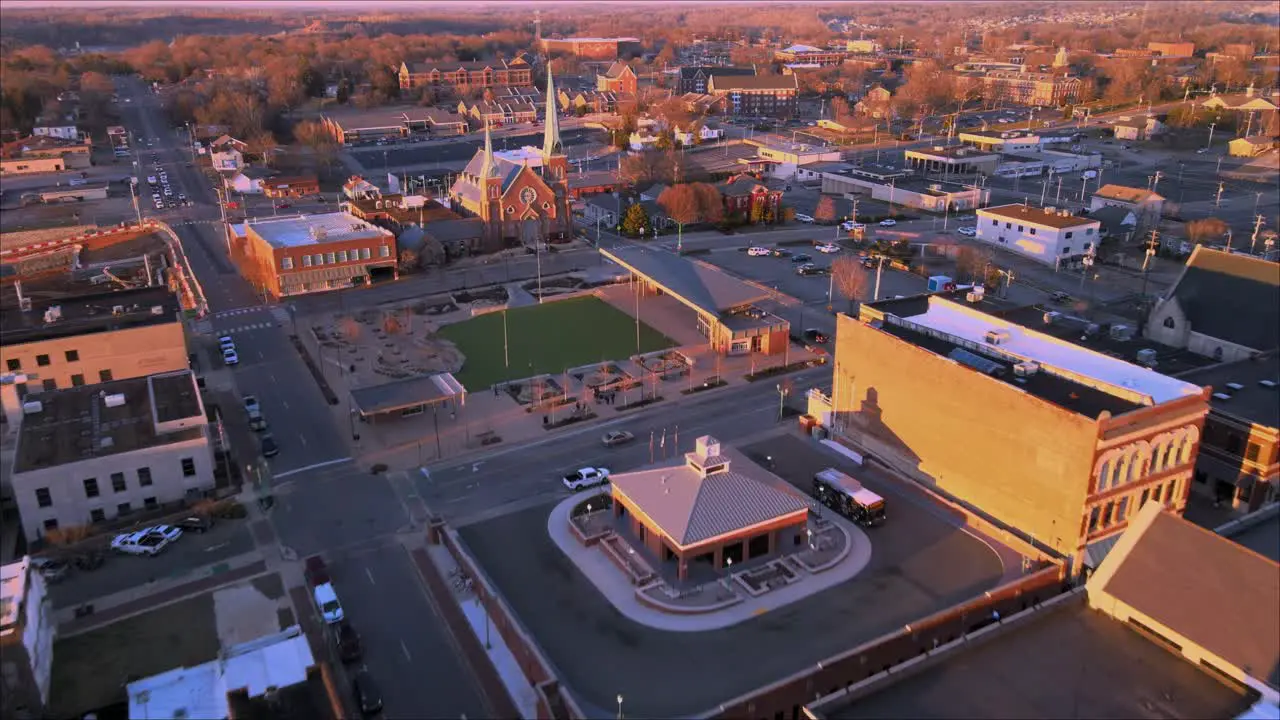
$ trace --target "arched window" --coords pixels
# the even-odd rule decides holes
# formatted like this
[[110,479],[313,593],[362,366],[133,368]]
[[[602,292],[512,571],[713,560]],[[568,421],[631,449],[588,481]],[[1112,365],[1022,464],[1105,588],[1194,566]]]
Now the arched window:
[[1175,329],[1176,325],[1175,321],[1173,317],[1167,317],[1163,322],[1163,327],[1170,329]]
[[1111,476],[1113,469],[1113,458],[1107,457],[1100,461],[1099,467],[1097,471],[1097,492],[1102,492],[1107,489],[1111,481]]

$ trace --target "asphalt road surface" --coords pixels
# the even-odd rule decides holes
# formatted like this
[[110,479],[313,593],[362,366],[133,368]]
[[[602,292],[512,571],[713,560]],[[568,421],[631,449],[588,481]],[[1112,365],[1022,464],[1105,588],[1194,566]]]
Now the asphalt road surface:
[[[622,617],[547,536],[546,525],[552,501],[461,528],[460,535],[556,667],[559,675],[591,717],[610,715],[618,694],[625,696],[624,711],[634,717],[682,717],[702,713],[731,698],[760,687],[863,642],[997,585],[1005,568],[991,548],[926,507],[910,502],[892,502],[888,524],[869,532],[873,547],[871,563],[855,579],[727,629],[695,633],[657,631]],[[787,438],[741,449],[746,453],[773,452],[781,474],[799,476],[823,467],[844,465],[835,454],[803,441]]]

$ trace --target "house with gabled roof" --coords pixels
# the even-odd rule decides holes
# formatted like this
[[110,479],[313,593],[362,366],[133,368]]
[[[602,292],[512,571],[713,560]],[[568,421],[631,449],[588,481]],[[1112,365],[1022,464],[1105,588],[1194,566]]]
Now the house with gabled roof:
[[1149,222],[1158,220],[1162,215],[1165,198],[1154,191],[1116,184],[1107,184],[1096,190],[1090,200],[1090,211],[1106,207],[1119,207],[1133,211],[1140,222]]
[[1212,249],[1197,244],[1176,282],[1150,311],[1144,334],[1153,340],[1223,362],[1245,359],[1280,348],[1280,265],[1249,255]]
[[637,93],[638,80],[634,71],[627,63],[620,61],[614,61],[604,73],[597,75],[596,81],[597,91],[633,95]]

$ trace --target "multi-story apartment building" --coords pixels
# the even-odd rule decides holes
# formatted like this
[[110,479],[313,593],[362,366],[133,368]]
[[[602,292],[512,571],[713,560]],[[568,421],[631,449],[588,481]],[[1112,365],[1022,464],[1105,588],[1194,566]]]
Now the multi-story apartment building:
[[0,712],[3,717],[18,720],[34,720],[45,716],[50,696],[53,644],[56,634],[56,622],[46,582],[27,556],[20,560],[0,567]]
[[753,76],[757,74],[754,68],[744,68],[724,66],[686,66],[679,69],[678,94],[696,93],[701,94],[707,93],[707,86],[710,79],[713,75],[729,77]]
[[1025,205],[1003,205],[977,210],[976,239],[1017,253],[1056,268],[1066,263],[1096,251],[1096,244],[1100,239],[1100,220],[1078,217],[1063,209],[1029,207]]
[[[188,369],[189,362],[179,300],[167,287],[159,286],[88,295],[54,301],[31,302],[28,310],[10,306],[0,308],[0,372],[11,374],[13,383],[0,386],[6,394],[13,390],[13,401],[30,394],[145,376],[154,373]],[[5,398],[6,411],[14,413],[12,400]]]
[[443,63],[432,62],[412,63],[402,62],[398,72],[401,89],[406,90],[427,87],[439,88],[444,87],[465,91],[506,86],[532,86],[532,69],[522,57],[510,61],[504,60]]
[[1273,351],[1256,357],[1212,366],[1180,375],[1182,380],[1212,387],[1211,408],[1205,424],[1192,490],[1221,504],[1228,504],[1239,513],[1249,513],[1274,501],[1280,493],[1280,354]]
[[24,403],[12,473],[12,486],[27,541],[35,541],[50,530],[102,522],[128,516],[132,512],[199,496],[214,487],[212,445],[204,406],[193,372],[185,370],[44,393]]
[[241,269],[251,283],[276,298],[371,283],[374,273],[384,273],[390,278],[396,276],[397,250],[395,236],[392,232],[344,212],[283,217],[270,217],[248,221],[242,226],[231,226],[230,230],[243,247],[246,259]]
[[726,98],[725,108],[728,113],[739,116],[789,118],[797,114],[798,81],[795,75],[776,75],[730,76],[713,75],[707,84],[707,91],[709,95]]
[[999,70],[994,70],[979,76],[987,99],[1010,104],[1041,107],[1052,107],[1077,102],[1082,81],[1077,77],[1057,74]]
[[981,295],[961,292],[895,299],[863,305],[859,317],[838,316],[832,398],[813,400],[831,431],[900,473],[1035,542],[1073,560],[1075,568],[1095,564],[1141,506],[1152,499],[1180,514],[1185,507],[1209,401],[1210,390],[1029,329],[973,307]]

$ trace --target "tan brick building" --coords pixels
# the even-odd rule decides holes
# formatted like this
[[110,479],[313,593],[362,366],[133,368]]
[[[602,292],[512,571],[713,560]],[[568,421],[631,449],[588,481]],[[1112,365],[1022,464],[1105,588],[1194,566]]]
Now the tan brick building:
[[905,475],[1075,561],[1094,567],[1140,505],[1153,498],[1179,514],[1184,509],[1208,408],[1208,390],[1036,332],[974,309],[962,294],[918,296],[863,306],[860,319],[839,316],[830,414],[825,419],[835,432]]
[[33,303],[29,312],[17,307],[6,307],[1,311],[0,372],[24,375],[26,380],[15,385],[18,396],[79,386],[146,376],[150,374],[187,369],[189,365],[184,328],[178,299],[167,287],[152,287],[82,296],[69,300]]

